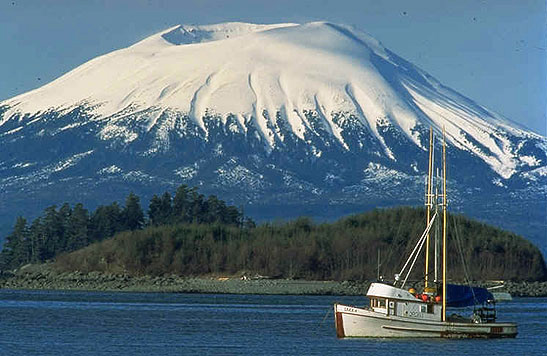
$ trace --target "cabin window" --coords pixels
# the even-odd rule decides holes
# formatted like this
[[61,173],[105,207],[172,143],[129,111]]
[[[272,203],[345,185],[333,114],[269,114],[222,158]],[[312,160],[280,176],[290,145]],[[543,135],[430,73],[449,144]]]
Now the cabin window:
[[427,311],[427,306],[425,305],[420,305],[420,312],[422,313],[426,313]]
[[434,312],[434,305],[432,304],[428,304],[427,307],[427,313],[429,314],[433,314]]
[[371,297],[370,302],[371,307],[376,308],[385,308],[386,306],[386,300],[384,299],[380,299],[372,298]]
[[387,307],[386,306],[386,301],[385,299],[381,299],[377,301],[379,302],[378,307],[383,308]]

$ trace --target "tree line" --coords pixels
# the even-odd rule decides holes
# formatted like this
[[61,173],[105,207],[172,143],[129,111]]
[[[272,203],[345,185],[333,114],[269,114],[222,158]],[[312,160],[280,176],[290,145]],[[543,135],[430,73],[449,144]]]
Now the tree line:
[[[97,243],[75,252],[61,256],[56,260],[56,268],[65,271],[78,270],[84,272],[97,271],[109,273],[125,273],[133,275],[158,275],[173,274],[185,276],[214,275],[257,274],[271,277],[328,280],[369,280],[377,277],[377,255],[381,251],[381,262],[380,273],[389,278],[399,271],[423,230],[425,217],[424,209],[404,207],[378,210],[345,218],[333,223],[317,224],[305,217],[284,223],[267,223],[254,227],[247,227],[235,224],[227,225],[219,222],[198,224],[194,222],[185,224],[178,223],[159,226],[151,226],[143,230],[128,231],[117,234],[114,238]],[[449,216],[451,231],[448,237],[451,242],[448,247],[448,277],[453,280],[464,280],[465,274],[461,261],[460,252],[466,262],[470,279],[546,280],[547,269],[540,251],[528,241],[517,235],[459,216]],[[410,279],[421,280],[424,274],[423,258],[419,258]]]
[[50,260],[63,253],[77,250],[96,242],[110,238],[119,232],[140,230],[146,227],[173,224],[206,224],[217,223],[229,226],[250,225],[255,224],[249,219],[244,219],[242,213],[237,207],[228,205],[213,195],[207,197],[198,193],[197,189],[183,185],[178,188],[173,196],[167,191],[162,196],[153,195],[146,215],[142,209],[139,197],[131,192],[126,198],[124,207],[115,202],[100,206],[91,212],[80,203],[71,207],[67,202],[59,208],[54,205],[46,208],[42,215],[30,222],[24,217],[17,217],[12,233],[6,237],[0,256],[0,269],[13,269],[28,263],[38,263]]

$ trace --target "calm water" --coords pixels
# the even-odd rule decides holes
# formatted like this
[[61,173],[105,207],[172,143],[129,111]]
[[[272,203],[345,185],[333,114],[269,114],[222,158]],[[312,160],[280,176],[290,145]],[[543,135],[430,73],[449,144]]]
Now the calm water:
[[441,352],[445,355],[469,355],[479,353],[483,355],[547,355],[547,298],[521,298],[498,306],[499,314],[504,321],[515,321],[519,323],[519,334],[516,339],[500,340],[411,340],[365,339],[339,340],[335,337],[331,304],[336,301],[362,305],[365,298],[322,296],[266,296],[244,295],[169,294],[32,291],[20,291],[0,290],[0,355],[152,355],[221,354],[334,355],[366,353],[370,354],[435,355]]

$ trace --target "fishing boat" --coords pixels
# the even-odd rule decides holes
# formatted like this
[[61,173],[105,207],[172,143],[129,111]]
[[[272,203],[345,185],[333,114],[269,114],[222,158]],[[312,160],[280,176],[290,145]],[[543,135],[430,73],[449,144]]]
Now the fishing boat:
[[[370,285],[367,294],[370,304],[364,307],[360,307],[335,303],[334,308],[336,335],[340,338],[359,337],[408,337],[431,338],[514,338],[517,334],[517,324],[508,322],[497,322],[494,297],[486,289],[464,285],[447,284],[447,208],[446,185],[446,148],[444,127],[442,137],[442,181],[439,173],[434,177],[434,132],[430,128],[429,157],[429,171],[426,183],[426,227],[393,283],[379,281]],[[423,248],[425,243],[425,268],[423,288],[420,294],[415,288],[405,287],[415,263]],[[430,231],[435,224],[442,225],[442,244],[440,238],[435,238],[434,280],[430,280],[430,263],[429,259]],[[447,307],[464,307],[474,305],[471,317],[463,317],[455,314],[447,316]],[[442,251],[441,266],[437,266],[441,247]],[[442,224],[439,220],[439,210],[442,210]]]

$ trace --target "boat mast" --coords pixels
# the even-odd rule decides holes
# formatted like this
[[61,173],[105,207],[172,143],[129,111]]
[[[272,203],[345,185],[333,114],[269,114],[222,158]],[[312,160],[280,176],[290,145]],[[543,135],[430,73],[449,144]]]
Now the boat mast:
[[[434,240],[435,245],[434,248],[434,281],[436,286],[438,287],[438,283],[439,279],[438,280],[439,254],[439,226],[438,221],[435,225]],[[439,185],[440,179],[439,170],[437,167],[436,171],[435,186],[435,196],[434,200],[435,204],[435,214],[438,214],[439,196]]]
[[[430,128],[429,156],[428,174],[427,185],[426,208],[426,226],[428,226],[430,221],[430,214],[432,199],[431,193],[432,189],[431,185],[432,175],[432,165],[433,143],[433,131],[431,126]],[[430,236],[429,231],[426,238],[425,259],[425,288],[429,287],[428,286],[429,274],[429,244]]]
[[446,182],[446,148],[445,129],[443,125],[443,128],[443,187],[443,197],[442,201],[443,213],[443,231],[442,229],[443,237],[442,247],[443,249],[442,262],[443,266],[442,271],[442,289],[443,293],[442,298],[442,322],[446,321],[446,299],[447,295],[446,290],[446,249],[446,237],[447,215],[447,205]]

